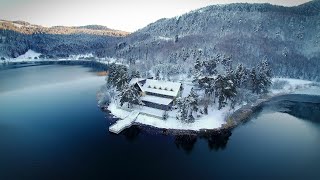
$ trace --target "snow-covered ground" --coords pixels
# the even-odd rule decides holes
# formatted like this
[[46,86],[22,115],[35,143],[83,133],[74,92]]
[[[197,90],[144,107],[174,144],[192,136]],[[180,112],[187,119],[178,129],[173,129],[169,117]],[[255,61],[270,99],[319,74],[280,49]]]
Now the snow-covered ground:
[[273,78],[272,82],[274,84],[270,91],[271,95],[284,94],[303,94],[316,95],[320,95],[320,84],[318,83],[306,80],[295,79],[287,78]]
[[91,53],[87,53],[89,54],[82,54],[74,55],[70,55],[68,59],[72,60],[76,60],[88,58],[94,58],[94,55]]
[[159,36],[158,39],[161,40],[165,41],[169,41],[173,40],[173,38],[161,36]]
[[315,95],[320,96],[320,87],[312,86],[312,87],[305,89],[298,90],[292,93],[295,94],[300,94]]
[[49,61],[73,61],[77,60],[86,61],[93,61],[90,59],[86,59],[89,58],[93,58],[98,62],[102,64],[110,64],[114,63],[119,65],[124,64],[123,61],[125,60],[121,59],[118,59],[106,57],[104,58],[99,58],[95,57],[92,53],[87,54],[71,55],[67,58],[63,58],[47,59],[42,59],[38,57],[42,54],[40,53],[38,53],[32,50],[28,50],[25,54],[21,55],[16,58],[10,58],[5,60],[1,60],[0,63],[9,63],[7,62],[17,63],[30,62],[30,61],[34,62]]
[[[215,129],[221,127],[225,122],[225,117],[229,112],[229,108],[227,107],[221,110],[218,110],[214,108],[208,107],[208,115],[203,115],[200,117],[196,118],[194,123],[186,123],[176,119],[176,110],[168,112],[169,114],[168,119],[164,120],[161,118],[164,111],[162,110],[146,107],[137,107],[133,109],[140,112],[141,112],[135,122],[148,125],[159,128],[171,129],[188,130],[192,130],[211,129]],[[108,108],[114,116],[118,118],[123,119],[128,116],[131,112],[122,108],[117,107],[116,103],[111,103]]]
[[9,59],[11,63],[12,62],[21,62],[33,60],[39,60],[39,55],[40,57],[41,53],[38,53],[32,50],[28,50],[25,54],[18,56],[17,58]]

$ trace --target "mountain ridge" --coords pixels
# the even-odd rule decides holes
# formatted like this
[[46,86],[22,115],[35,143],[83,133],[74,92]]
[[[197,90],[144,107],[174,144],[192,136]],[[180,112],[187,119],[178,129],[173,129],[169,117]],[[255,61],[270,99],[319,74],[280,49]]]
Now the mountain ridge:
[[100,25],[96,25],[74,26],[57,26],[45,27],[40,25],[32,24],[28,22],[24,21],[16,21],[0,20],[0,30],[10,30],[25,34],[34,34],[38,33],[53,34],[90,34],[94,35],[111,36],[122,37],[126,36],[131,33],[123,31],[111,29],[105,26]]
[[[4,53],[11,57],[15,57],[29,49],[56,57],[65,57],[69,55],[83,53],[92,53],[98,57],[112,57],[122,59],[129,64],[135,64],[135,62],[143,62],[145,70],[161,64],[182,65],[183,72],[187,72],[196,60],[207,60],[219,56],[231,56],[235,64],[242,63],[248,66],[254,66],[263,59],[268,60],[277,76],[281,75],[290,77],[320,80],[316,74],[320,74],[320,0],[314,0],[298,6],[288,7],[265,4],[256,4],[238,3],[226,5],[214,5],[205,7],[171,18],[162,18],[126,36],[100,36],[89,34],[32,34],[26,38],[21,33],[9,32],[9,44],[5,44]],[[99,29],[99,27],[89,25],[85,28]]]

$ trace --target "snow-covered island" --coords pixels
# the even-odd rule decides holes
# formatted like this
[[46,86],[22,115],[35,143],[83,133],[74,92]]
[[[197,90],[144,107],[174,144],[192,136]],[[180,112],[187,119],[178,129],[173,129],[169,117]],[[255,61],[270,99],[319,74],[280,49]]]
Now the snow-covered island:
[[204,61],[197,60],[195,63],[191,73],[193,75],[180,74],[174,78],[166,76],[162,73],[166,70],[153,69],[147,72],[145,76],[141,77],[140,72],[134,68],[130,70],[127,66],[117,65],[114,64],[110,66],[106,84],[98,94],[99,104],[102,108],[109,111],[114,117],[119,119],[116,123],[110,126],[109,130],[115,133],[119,133],[124,129],[134,124],[146,127],[151,127],[163,130],[185,132],[191,131],[196,132],[217,130],[233,128],[246,118],[251,115],[253,109],[274,96],[289,93],[297,93],[304,90],[312,88],[319,89],[318,84],[310,81],[280,78],[272,78],[271,74],[271,70],[267,61],[262,61],[254,67],[248,68],[241,64],[234,68],[232,67],[230,58],[217,58]]

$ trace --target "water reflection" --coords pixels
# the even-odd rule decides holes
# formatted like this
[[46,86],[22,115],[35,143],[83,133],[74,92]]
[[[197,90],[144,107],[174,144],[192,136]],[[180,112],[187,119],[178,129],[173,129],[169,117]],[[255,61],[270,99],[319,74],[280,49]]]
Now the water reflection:
[[305,95],[298,95],[297,97],[293,98],[292,97],[294,96],[285,96],[270,102],[266,104],[266,108],[272,111],[277,112],[285,113],[295,117],[317,123],[320,123],[320,98],[318,97],[311,96]]
[[139,127],[137,126],[133,126],[131,127],[126,129],[121,132],[122,136],[123,134],[127,140],[131,142],[136,141],[134,140],[138,139],[139,135],[141,131]]
[[230,131],[223,131],[218,133],[205,135],[206,136],[202,137],[208,141],[208,148],[211,150],[217,151],[220,150],[224,150],[226,148],[229,138],[232,134],[232,132]]
[[174,142],[175,144],[178,149],[183,149],[185,152],[190,153],[192,152],[194,146],[197,141],[197,136],[195,135],[177,135],[176,137],[175,135]]
[[[156,136],[163,137],[161,138],[173,139],[173,144],[179,149],[184,151],[189,154],[190,153],[191,153],[193,149],[195,144],[197,143],[198,139],[201,139],[206,141],[210,150],[218,151],[219,150],[223,150],[226,148],[229,138],[232,134],[231,131],[220,131],[218,132],[213,132],[197,135],[193,134],[187,135],[175,135],[169,136],[165,134],[160,134],[156,132],[152,132]],[[136,141],[139,137],[139,136],[143,136],[145,134],[147,135],[151,132],[145,132],[148,130],[144,130],[137,126],[133,126],[124,130],[120,133],[120,136],[124,136],[127,141],[132,142]]]

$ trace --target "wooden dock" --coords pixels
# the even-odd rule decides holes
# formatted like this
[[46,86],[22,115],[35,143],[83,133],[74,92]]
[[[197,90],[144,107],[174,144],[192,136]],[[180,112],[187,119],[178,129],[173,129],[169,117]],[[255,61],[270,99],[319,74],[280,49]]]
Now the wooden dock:
[[138,116],[140,112],[136,111],[132,111],[127,117],[122,120],[118,120],[117,122],[109,127],[109,131],[113,133],[118,134],[125,129],[131,127],[131,126]]

